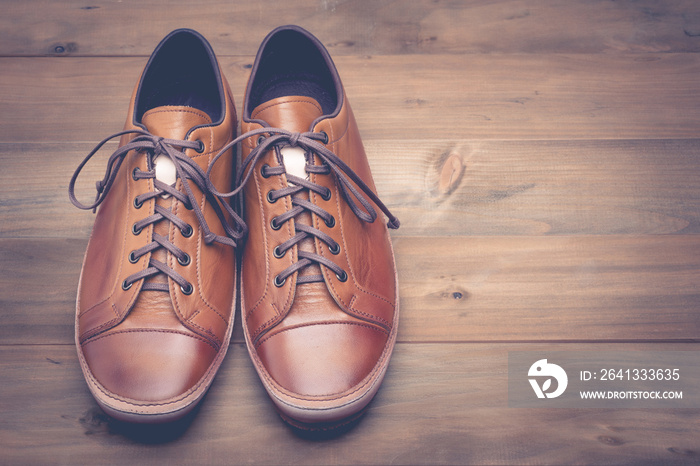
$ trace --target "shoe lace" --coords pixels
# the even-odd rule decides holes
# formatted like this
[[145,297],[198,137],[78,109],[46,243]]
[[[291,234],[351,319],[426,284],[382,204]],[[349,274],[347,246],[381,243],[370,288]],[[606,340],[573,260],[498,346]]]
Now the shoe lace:
[[[143,130],[127,130],[112,135],[101,141],[85,158],[76,169],[69,183],[69,199],[78,208],[95,212],[97,207],[104,201],[117,176],[120,167],[126,155],[132,150],[146,152],[148,171],[142,171],[137,166],[132,173],[133,180],[153,179],[155,190],[136,196],[133,201],[136,208],[140,208],[143,203],[165,193],[170,195],[182,203],[189,210],[193,210],[203,233],[205,244],[216,242],[233,247],[245,236],[247,229],[244,222],[232,208],[227,200],[218,196],[210,189],[209,172],[205,173],[199,166],[184,153],[184,149],[194,149],[200,153],[204,148],[202,142],[162,138]],[[110,140],[128,134],[136,135],[131,141],[120,147],[110,156],[103,179],[96,182],[97,195],[93,203],[89,205],[82,204],[75,195],[75,184],[80,173],[89,160]],[[163,273],[177,283],[185,294],[191,294],[194,288],[184,277],[162,262],[151,257],[147,268],[129,276],[122,282],[122,288],[126,290],[139,280]],[[132,227],[132,233],[137,236],[144,228],[164,220],[173,223],[180,231],[183,236],[188,237],[193,234],[193,228],[169,209],[156,204],[153,214],[134,223]],[[170,241],[166,237],[154,232],[150,244],[130,252],[128,259],[134,264],[139,258],[160,248],[164,248],[175,256],[181,265],[188,265],[191,259],[189,255]],[[182,182],[183,192],[168,184],[156,179],[154,159],[160,155],[169,157],[175,167],[177,176]],[[189,183],[194,183],[208,199],[224,229],[226,236],[218,235],[211,231]],[[169,291],[167,283],[144,283],[141,290]],[[233,225],[229,224],[224,213],[224,209],[233,221]],[[223,154],[225,150],[217,154],[217,158]]]
[[[301,147],[307,155],[306,172],[312,174],[326,175],[335,174],[341,195],[354,214],[364,222],[371,223],[377,219],[377,213],[370,200],[388,217],[387,227],[397,229],[400,223],[378,197],[346,163],[324,145],[329,141],[326,132],[311,132],[297,133],[278,128],[267,127],[250,131],[240,136],[222,149],[212,160],[208,168],[206,180],[210,191],[220,198],[229,198],[238,195],[249,180],[253,172],[252,168],[246,172],[247,167],[255,167],[259,159],[271,149],[275,150],[278,160],[282,160],[281,147]],[[327,201],[332,197],[332,190],[307,180],[287,173],[284,164],[273,168],[266,164],[261,167],[261,174],[264,178],[285,174],[289,185],[283,188],[269,191],[266,198],[271,204],[286,196],[291,196],[292,207],[285,213],[271,219],[271,227],[276,230],[286,222],[305,212],[314,213],[323,220],[330,229],[335,225],[335,219],[330,213],[309,200],[296,196],[303,191],[314,192]],[[247,138],[258,136],[258,143],[243,161],[236,178],[235,188],[232,192],[222,193],[217,191],[210,181],[210,174],[218,158],[229,149]],[[314,263],[324,266],[333,271],[341,282],[347,280],[347,273],[333,261],[316,253],[298,250],[298,260],[275,277],[274,284],[281,287],[289,276]],[[340,253],[340,245],[329,235],[315,227],[294,222],[295,235],[291,238],[275,247],[273,254],[280,259],[292,247],[309,237],[314,237],[326,244],[333,255]],[[321,275],[298,276],[298,284],[324,281]],[[313,165],[309,163],[309,154],[315,154],[322,161],[321,165]]]

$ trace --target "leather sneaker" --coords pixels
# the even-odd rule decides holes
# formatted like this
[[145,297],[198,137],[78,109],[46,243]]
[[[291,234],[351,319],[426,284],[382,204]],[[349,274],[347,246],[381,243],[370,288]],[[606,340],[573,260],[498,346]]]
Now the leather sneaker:
[[[121,420],[139,422],[160,422],[178,419],[194,407],[204,396],[224,358],[232,332],[236,286],[234,248],[246,229],[227,201],[219,199],[207,188],[210,183],[222,190],[231,190],[234,173],[232,150],[220,154],[216,170],[208,181],[205,172],[211,160],[235,135],[237,123],[233,99],[209,43],[195,31],[182,29],[171,32],[155,49],[133,94],[124,131],[105,139],[81,162],[69,184],[70,198],[78,208],[98,210],[83,264],[77,297],[76,340],[79,358],[88,386],[100,406],[110,415]],[[121,137],[119,146],[109,159],[104,179],[97,183],[97,197],[91,205],[81,204],[74,195],[75,181],[83,167],[104,143],[115,137]]]
[[396,339],[398,312],[397,276],[388,228],[378,216],[377,209],[388,215],[390,228],[398,228],[399,222],[378,199],[358,129],[335,67],[325,47],[307,31],[295,26],[285,26],[272,31],[260,46],[247,87],[241,135],[235,142],[242,145],[242,159],[237,190],[243,190],[245,217],[249,231],[242,262],[242,318],[246,343],[258,374],[284,420],[301,429],[316,430],[337,427],[357,417],[373,397],[384,377]]

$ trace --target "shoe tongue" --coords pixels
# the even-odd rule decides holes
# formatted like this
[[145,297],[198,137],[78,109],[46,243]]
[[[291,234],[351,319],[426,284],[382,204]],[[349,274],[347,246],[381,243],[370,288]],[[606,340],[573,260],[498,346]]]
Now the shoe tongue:
[[193,127],[212,123],[210,118],[206,113],[192,107],[180,106],[164,106],[154,108],[146,112],[143,116],[141,122],[151,134],[166,138],[184,140],[187,134]]
[[306,132],[311,130],[312,123],[323,114],[322,108],[314,98],[303,96],[286,96],[270,100],[260,105],[253,110],[250,118],[265,121],[269,126],[284,129],[293,132]]
[[[210,117],[204,112],[192,107],[182,106],[160,106],[152,109],[143,114],[141,122],[151,134],[164,138],[173,139],[184,140],[190,130],[194,127],[212,123]],[[160,155],[155,160],[156,178],[166,184],[173,185],[176,180],[176,172],[175,167],[171,160],[166,156]],[[163,199],[169,197],[168,195],[162,195]]]

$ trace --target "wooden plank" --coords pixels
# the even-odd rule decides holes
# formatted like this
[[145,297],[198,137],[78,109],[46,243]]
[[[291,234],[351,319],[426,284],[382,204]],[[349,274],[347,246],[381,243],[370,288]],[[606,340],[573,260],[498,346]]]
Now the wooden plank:
[[[507,358],[509,351],[537,350],[542,351],[623,350],[619,345],[425,344],[398,344],[386,378],[370,409],[357,426],[344,435],[321,442],[297,437],[279,420],[256,375],[243,345],[234,343],[202,407],[191,422],[173,426],[140,428],[117,423],[102,414],[88,393],[72,346],[0,346],[0,370],[4,377],[0,389],[0,455],[9,464],[135,464],[379,464],[577,464],[583,459],[589,464],[696,464],[700,449],[697,436],[699,409],[514,409],[507,406]],[[624,350],[698,351],[698,344],[626,344]]]
[[233,55],[254,54],[264,36],[277,25],[289,23],[299,24],[313,31],[336,54],[458,53],[700,52],[700,7],[692,0],[668,2],[620,0],[616,1],[553,0],[536,3],[520,0],[498,1],[442,2],[429,0],[393,1],[329,1],[292,0],[281,3],[274,0],[265,0],[253,3],[205,0],[194,3],[182,1],[168,2],[166,15],[158,12],[164,9],[163,1],[115,1],[34,1],[30,9],[22,0],[4,1],[0,29],[4,31],[0,55],[148,55],[161,38],[171,30],[184,25],[197,29],[207,36],[219,54]]
[[[339,57],[336,61],[365,139],[423,140],[428,139],[599,139],[694,138],[698,136],[700,83],[696,78],[700,71],[700,54],[617,55],[560,54],[526,55],[397,55],[369,57]],[[7,116],[0,128],[0,142],[49,142],[98,141],[122,128],[132,89],[145,64],[146,58],[0,58],[0,96],[0,111]],[[252,57],[230,57],[221,60],[240,107]]]
[[[400,341],[485,341],[700,340],[700,291],[700,236],[612,236],[399,237],[394,240],[400,284],[401,308]],[[77,281],[87,240],[47,239],[2,239],[0,243],[0,344],[49,343],[71,344],[72,340]],[[234,341],[242,341],[241,328],[235,328]]]
[[[530,141],[427,140],[421,141],[369,140],[366,147],[380,196],[401,220],[401,228],[392,233],[396,236],[467,235],[618,234],[700,234],[700,139],[680,140]],[[47,144],[0,144],[0,181],[3,193],[0,202],[0,237],[88,237],[94,219],[93,214],[74,208],[68,201],[67,186],[75,168],[92,147],[93,143]],[[115,146],[111,146],[86,167],[78,182],[78,198],[87,203],[95,198],[94,182],[104,176],[105,162]],[[441,186],[441,178],[452,176],[453,162],[463,170],[446,186]]]
[[418,141],[369,141],[367,148],[379,193],[402,223],[395,235],[429,235],[656,234],[700,234],[700,140],[525,141],[434,140]]

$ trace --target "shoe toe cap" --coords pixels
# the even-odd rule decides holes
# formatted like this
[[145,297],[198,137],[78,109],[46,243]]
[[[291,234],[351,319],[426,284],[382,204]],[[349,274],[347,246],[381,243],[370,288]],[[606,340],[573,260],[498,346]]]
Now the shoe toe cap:
[[141,331],[134,330],[110,333],[88,341],[82,345],[82,350],[91,374],[102,387],[110,393],[126,399],[141,402],[157,402],[171,399],[183,394],[196,387],[205,375],[217,353],[216,349],[203,340],[182,333],[149,329]]
[[261,340],[257,347],[258,356],[267,371],[277,384],[287,391],[302,397],[328,397],[343,395],[357,389],[359,397],[363,392],[357,387],[376,370],[379,362],[386,350],[388,335],[384,330],[370,324],[345,322],[336,322],[305,325],[282,330]]

